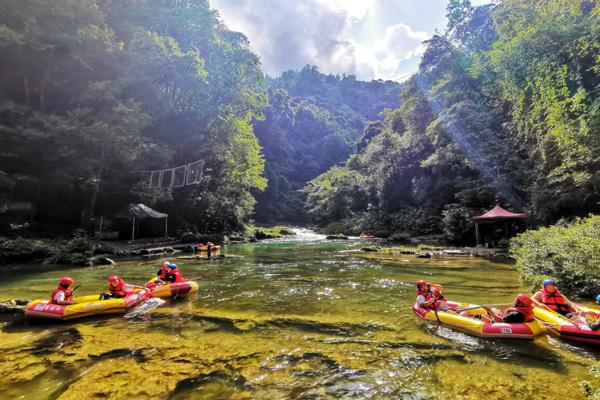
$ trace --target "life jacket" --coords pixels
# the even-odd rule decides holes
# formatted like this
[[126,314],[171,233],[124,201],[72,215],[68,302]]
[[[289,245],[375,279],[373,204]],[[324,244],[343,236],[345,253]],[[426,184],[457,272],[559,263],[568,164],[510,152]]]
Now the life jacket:
[[73,291],[70,289],[66,289],[59,285],[52,293],[50,299],[50,303],[53,304],[59,304],[54,299],[55,295],[60,292],[63,292],[65,297],[65,301],[71,301],[72,299]]
[[544,304],[551,309],[562,314],[566,314],[574,311],[566,302],[563,296],[558,289],[555,289],[554,293],[550,293],[543,288],[540,291],[541,295],[540,302]]
[[517,312],[523,314],[525,319],[525,322],[530,322],[534,320],[535,316],[533,312],[533,307],[519,307],[513,306],[502,313],[503,316],[508,314],[512,312]]
[[420,306],[421,308],[432,309],[437,309],[441,306],[441,301],[446,301],[446,297],[445,299],[436,289],[430,289],[425,292],[417,290],[416,298],[420,295],[424,296],[425,300],[428,301],[432,299],[436,299],[436,301],[430,305],[428,306]]
[[115,286],[109,285],[109,290],[110,294],[116,297],[123,297],[127,296],[130,292],[130,291],[125,289],[126,283],[122,280]]
[[161,269],[157,274],[158,278],[163,281],[168,282],[179,282],[183,280],[179,269],[175,268],[170,270],[172,271],[168,272],[164,271]]

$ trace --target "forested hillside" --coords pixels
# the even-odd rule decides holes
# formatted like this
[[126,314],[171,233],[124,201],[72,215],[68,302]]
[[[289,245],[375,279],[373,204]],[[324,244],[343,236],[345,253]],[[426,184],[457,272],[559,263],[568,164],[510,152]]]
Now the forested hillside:
[[263,149],[266,163],[265,174],[269,184],[264,192],[255,191],[257,202],[255,217],[258,222],[284,222],[305,223],[311,221],[304,207],[306,195],[300,191],[309,181],[333,166],[346,160],[356,148],[356,143],[368,122],[381,119],[380,115],[384,110],[397,108],[400,104],[400,83],[389,81],[359,81],[353,76],[322,75],[315,66],[306,66],[302,70],[284,72],[280,78],[268,78],[269,106],[265,111],[265,120],[255,122],[254,127]]
[[[205,0],[150,0],[0,0],[0,205],[5,201],[32,202],[37,207],[37,219],[52,225],[78,226],[81,217],[114,212],[132,202],[142,201],[170,214],[173,226],[207,232],[236,230],[253,211],[254,199],[250,191],[266,188],[260,147],[249,123],[262,117],[261,110],[267,103],[265,80],[258,58],[250,51],[244,35],[228,30]],[[135,171],[175,167],[204,158],[206,173],[202,184],[171,190],[150,190]]]
[[549,223],[561,218],[600,212],[600,11],[600,5],[594,1],[572,0],[510,0],[474,8],[465,0],[453,0],[448,3],[448,29],[427,41],[419,72],[404,84],[401,107],[387,113],[382,124],[372,126],[358,152],[349,157],[344,166],[333,168],[310,182],[306,187],[308,208],[318,223],[331,229],[351,231],[373,230],[383,235],[401,231],[420,234],[444,231],[453,242],[472,241],[471,216],[491,207],[497,201],[514,210],[529,212],[534,222]]

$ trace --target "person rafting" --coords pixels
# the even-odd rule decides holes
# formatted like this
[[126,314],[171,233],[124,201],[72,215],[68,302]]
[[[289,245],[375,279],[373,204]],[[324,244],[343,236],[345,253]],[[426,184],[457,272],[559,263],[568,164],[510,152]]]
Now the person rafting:
[[442,295],[436,288],[432,288],[430,283],[423,280],[416,281],[417,288],[416,303],[419,307],[424,308],[430,308],[428,309],[447,311],[451,309],[446,302],[446,299]]
[[156,282],[160,284],[179,282],[183,280],[183,279],[177,265],[169,262],[164,262],[162,266],[157,273],[157,278]]
[[102,293],[99,299],[104,300],[112,298],[122,298],[126,296],[131,293],[131,289],[127,288],[127,283],[121,278],[115,275],[113,275],[108,278],[108,293]]
[[52,293],[50,299],[51,304],[61,305],[65,305],[76,304],[73,300],[73,290],[69,288],[74,284],[74,280],[69,277],[65,276],[61,278],[57,287]]
[[535,316],[533,312],[533,300],[527,295],[520,293],[516,297],[512,307],[501,312],[484,305],[481,307],[486,310],[493,323],[494,322],[515,323],[523,323],[535,320]]
[[582,311],[579,308],[558,290],[555,279],[547,279],[543,281],[542,288],[533,295],[534,304],[537,306],[550,309],[560,314],[569,318],[573,317],[575,313]]

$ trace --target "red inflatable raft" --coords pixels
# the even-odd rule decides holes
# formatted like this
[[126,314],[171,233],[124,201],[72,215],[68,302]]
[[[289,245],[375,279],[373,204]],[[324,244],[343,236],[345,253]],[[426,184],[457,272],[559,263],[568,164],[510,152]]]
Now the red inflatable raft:
[[533,308],[535,316],[547,326],[550,332],[558,336],[562,339],[590,344],[600,346],[600,329],[593,331],[587,323],[587,319],[594,322],[600,318],[600,310],[594,309],[577,304],[578,308],[586,314],[587,318],[577,318],[571,320],[551,310],[538,307]]

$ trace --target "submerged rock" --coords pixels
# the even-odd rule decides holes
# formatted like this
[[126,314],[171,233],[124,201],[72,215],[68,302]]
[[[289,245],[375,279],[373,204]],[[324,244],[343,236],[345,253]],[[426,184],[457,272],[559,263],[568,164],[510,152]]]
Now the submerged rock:
[[334,234],[330,235],[327,235],[326,238],[328,240],[348,240],[349,238],[348,236],[341,234]]
[[9,314],[14,313],[19,315],[24,314],[25,307],[31,300],[19,299],[9,300],[0,302],[0,314]]

